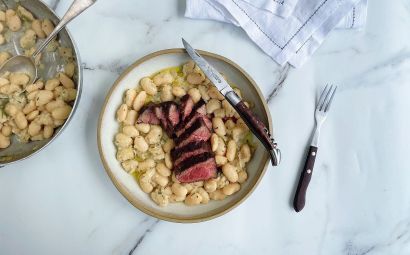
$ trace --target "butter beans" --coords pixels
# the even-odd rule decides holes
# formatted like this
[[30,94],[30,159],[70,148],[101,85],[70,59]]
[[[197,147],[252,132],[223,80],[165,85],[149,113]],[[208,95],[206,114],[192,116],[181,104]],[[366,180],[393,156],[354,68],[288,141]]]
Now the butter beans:
[[218,144],[219,140],[218,135],[214,133],[213,132],[210,139],[211,143],[211,147],[213,152],[216,152],[218,148]]
[[232,183],[230,184],[229,184],[222,189],[223,194],[228,196],[233,194],[240,190],[240,184],[236,183]]
[[63,120],[67,119],[71,112],[72,108],[71,106],[67,105],[53,109],[51,113],[51,114],[54,119],[59,120]]
[[235,166],[229,163],[227,163],[222,167],[222,171],[223,173],[229,181],[229,182],[234,183],[238,181],[238,174]]
[[2,134],[0,134],[0,149],[4,149],[10,146],[10,138],[5,136]]
[[206,105],[206,109],[208,114],[211,114],[215,112],[213,111],[220,109],[221,107],[221,102],[219,100],[215,99],[210,99]]
[[18,111],[15,116],[14,120],[16,124],[19,129],[25,129],[27,127],[28,123],[28,122],[24,114],[20,111]]
[[172,83],[174,79],[172,75],[168,72],[161,72],[153,77],[153,82],[158,86],[169,84],[171,84]]
[[153,95],[157,94],[158,91],[156,85],[149,77],[144,77],[146,78],[141,79],[140,84],[144,91],[149,95]]
[[136,136],[138,137],[135,137],[134,142],[134,148],[138,150],[140,152],[146,152],[148,150],[149,146],[147,142],[145,141],[144,137],[140,136]]
[[200,89],[194,88],[192,88],[188,90],[188,93],[194,102],[195,103],[197,103],[201,98],[201,94],[199,90]]
[[242,162],[246,163],[250,161],[251,157],[251,152],[250,148],[248,144],[243,144],[241,147],[239,154],[240,161],[241,159],[242,161]]
[[8,9],[10,10],[7,10],[5,15],[6,17],[6,23],[8,27],[11,31],[15,32],[21,29],[22,25],[21,19],[19,17],[14,10]]
[[150,144],[154,144],[160,142],[160,140],[163,134],[162,135],[162,131],[161,127],[152,125],[151,129],[148,134],[147,134],[145,138],[149,145]]
[[226,157],[228,161],[232,162],[235,158],[237,149],[237,145],[235,141],[231,140],[230,139],[227,145]]
[[172,94],[177,97],[184,97],[182,96],[186,95],[186,91],[180,86],[175,86],[173,87],[172,88]]
[[139,92],[138,94],[135,98],[133,104],[133,108],[135,111],[139,111],[141,109],[145,102],[147,95],[148,94],[144,91]]
[[119,108],[116,113],[117,117],[117,121],[119,122],[123,122],[126,119],[128,111],[128,108],[126,104],[122,104]]
[[161,92],[160,97],[163,102],[167,101],[171,101],[174,100],[174,95],[172,93],[172,87],[169,85],[164,85],[161,90]]
[[122,133],[117,133],[115,137],[115,145],[121,148],[125,148],[131,146],[133,141],[132,142],[132,138]]
[[226,135],[226,131],[224,123],[222,119],[217,117],[214,117],[212,120],[213,128],[216,134],[222,137]]
[[122,128],[122,132],[126,135],[132,138],[134,138],[138,136],[139,135],[139,131],[137,130],[135,126],[125,126]]
[[171,170],[167,167],[166,166],[164,163],[158,163],[156,166],[156,171],[162,176],[167,177],[171,175]]
[[172,139],[168,139],[163,145],[162,147],[164,151],[165,152],[167,153],[171,151],[175,146],[174,141]]
[[198,193],[194,193],[192,194],[191,194],[186,197],[185,201],[184,201],[186,205],[191,206],[200,204],[202,200],[202,196]]
[[127,113],[125,120],[122,122],[126,125],[134,125],[136,121],[137,117],[137,112],[134,110],[129,110]]
[[239,171],[238,174],[238,182],[242,184],[243,183],[247,180],[248,176],[247,172],[243,170],[241,171]]
[[132,107],[136,96],[137,96],[137,93],[135,89],[129,89],[126,91],[125,98],[125,103],[128,107]]
[[43,31],[46,35],[47,36],[49,36],[52,32],[54,29],[54,24],[48,19],[44,19],[41,25],[41,27]]
[[209,193],[210,198],[213,200],[222,200],[226,198],[226,195],[220,190],[216,190],[213,192]]
[[217,188],[217,181],[215,179],[211,179],[206,181],[205,180],[204,186],[205,190],[209,193],[214,192]]
[[45,90],[39,90],[35,97],[36,106],[40,106],[44,105],[48,103],[53,99],[54,95],[51,91]]

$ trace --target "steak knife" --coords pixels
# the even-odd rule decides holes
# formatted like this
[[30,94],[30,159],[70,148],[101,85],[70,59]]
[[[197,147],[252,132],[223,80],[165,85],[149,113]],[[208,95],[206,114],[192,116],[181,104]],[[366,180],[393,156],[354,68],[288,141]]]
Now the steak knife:
[[236,94],[232,88],[219,72],[212,66],[188,43],[183,38],[182,40],[183,44],[188,54],[204,73],[207,77],[217,88],[226,99],[235,109],[244,121],[254,135],[258,138],[269,153],[272,165],[276,166],[280,163],[281,155],[280,151],[274,139],[271,135],[268,128],[244,103],[240,97]]

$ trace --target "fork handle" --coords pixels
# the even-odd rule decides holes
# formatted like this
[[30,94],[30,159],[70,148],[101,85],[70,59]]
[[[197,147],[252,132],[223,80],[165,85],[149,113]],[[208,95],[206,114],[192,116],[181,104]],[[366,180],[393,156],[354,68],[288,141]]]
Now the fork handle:
[[317,155],[318,147],[312,146],[310,146],[309,150],[303,170],[300,177],[295,196],[293,205],[296,212],[300,212],[304,207],[305,206],[306,194],[308,186],[310,182],[313,171],[315,160]]

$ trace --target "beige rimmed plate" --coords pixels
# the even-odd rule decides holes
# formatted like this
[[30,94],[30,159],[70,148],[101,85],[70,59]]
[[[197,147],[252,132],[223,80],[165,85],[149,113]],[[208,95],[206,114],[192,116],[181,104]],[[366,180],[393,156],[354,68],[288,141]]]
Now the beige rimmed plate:
[[[126,90],[137,86],[140,79],[163,69],[180,65],[190,59],[184,49],[170,49],[156,52],[148,55],[135,62],[118,78],[108,93],[100,115],[97,137],[100,156],[107,173],[116,187],[128,201],[140,210],[152,216],[163,220],[188,223],[209,220],[224,214],[238,205],[248,197],[263,176],[268,164],[268,154],[258,141],[256,152],[247,167],[248,179],[242,186],[240,191],[221,201],[211,201],[207,204],[195,206],[187,206],[182,203],[170,204],[166,207],[160,207],[155,204],[148,195],[141,190],[133,176],[125,172],[116,158],[116,148],[113,142],[115,135],[118,131],[119,125],[115,119],[116,111],[121,104],[123,96]],[[245,100],[252,102],[255,106],[253,110],[269,127],[272,132],[272,125],[268,107],[260,91],[255,83],[246,72],[233,62],[219,55],[203,51],[199,51],[209,62],[221,72],[225,74],[228,80],[240,88]]]

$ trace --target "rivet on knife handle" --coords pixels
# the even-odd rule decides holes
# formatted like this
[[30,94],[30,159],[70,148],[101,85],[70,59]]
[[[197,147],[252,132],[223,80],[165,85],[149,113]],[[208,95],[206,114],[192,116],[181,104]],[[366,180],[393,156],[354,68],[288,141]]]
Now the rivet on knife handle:
[[306,194],[308,186],[310,182],[313,171],[315,161],[317,154],[318,147],[312,146],[310,146],[309,150],[304,167],[299,180],[298,186],[296,191],[293,205],[296,212],[299,212],[304,208],[306,199]]
[[275,166],[279,164],[280,160],[280,152],[277,148],[276,144],[274,140],[271,136],[269,130],[263,122],[250,110],[238,96],[234,91],[226,93],[226,98],[236,110],[255,136],[257,136],[264,146],[268,151],[270,155],[272,163]]

